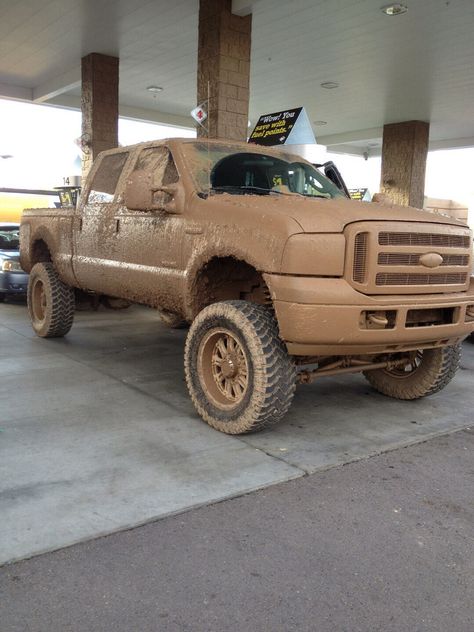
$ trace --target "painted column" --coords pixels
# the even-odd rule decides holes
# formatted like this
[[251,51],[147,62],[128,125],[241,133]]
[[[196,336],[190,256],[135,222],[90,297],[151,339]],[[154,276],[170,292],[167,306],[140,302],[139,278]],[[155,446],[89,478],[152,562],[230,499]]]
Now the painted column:
[[[248,129],[249,80],[251,39],[251,15],[241,17],[231,13],[232,0],[200,0],[199,13],[198,64],[197,89],[197,104],[207,101],[209,84],[210,100],[207,108],[208,118],[205,123],[209,130],[209,138],[223,138],[246,141]],[[207,132],[199,127],[197,136],[206,136]]]
[[429,136],[429,123],[421,121],[410,121],[406,122],[385,125],[383,133],[381,186],[381,192],[397,204],[413,206],[419,208],[423,208],[425,175]]
[[118,147],[118,98],[119,62],[118,58],[96,53],[91,53],[82,59],[82,93],[81,97],[82,119],[82,140],[83,148],[82,175],[84,179],[91,167],[94,160],[102,150]]

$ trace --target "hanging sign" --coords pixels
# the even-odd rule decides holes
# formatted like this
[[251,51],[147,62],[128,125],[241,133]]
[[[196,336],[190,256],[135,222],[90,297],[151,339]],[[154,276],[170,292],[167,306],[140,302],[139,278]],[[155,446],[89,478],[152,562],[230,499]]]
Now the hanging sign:
[[303,107],[300,107],[292,109],[261,116],[250,136],[248,142],[260,145],[269,146],[293,144],[314,144],[316,141],[307,113]]
[[367,201],[371,201],[371,196],[369,191],[368,188],[359,188],[355,189],[349,189],[349,192],[351,199],[365,202]]
[[199,106],[195,108],[190,112],[190,113],[194,120],[200,124],[202,124],[207,118],[207,113],[203,107],[204,106]]

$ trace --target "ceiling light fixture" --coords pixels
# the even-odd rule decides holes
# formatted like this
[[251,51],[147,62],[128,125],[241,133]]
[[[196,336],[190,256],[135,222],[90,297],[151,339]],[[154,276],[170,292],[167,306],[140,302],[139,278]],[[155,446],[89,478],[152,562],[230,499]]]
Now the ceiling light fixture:
[[320,86],[326,89],[333,89],[338,88],[340,84],[338,82],[330,81],[325,81],[327,82],[323,82],[319,85],[322,85]]
[[381,7],[381,11],[385,14],[389,16],[395,16],[403,14],[407,12],[409,8],[405,5],[400,3],[395,3]]
[[146,90],[152,93],[157,93],[163,91],[163,88],[158,86],[151,85],[146,88]]
[[323,126],[327,124],[327,121],[321,120],[312,121],[315,126]]

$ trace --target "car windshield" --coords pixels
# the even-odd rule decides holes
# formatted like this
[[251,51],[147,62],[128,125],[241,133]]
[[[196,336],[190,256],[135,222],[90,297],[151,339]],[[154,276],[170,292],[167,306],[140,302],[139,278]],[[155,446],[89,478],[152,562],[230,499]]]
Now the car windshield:
[[19,251],[19,226],[4,226],[0,225],[0,250]]
[[236,146],[201,142],[184,143],[184,150],[187,155],[196,187],[200,193],[207,194],[229,193],[234,195],[243,194],[268,195],[300,195],[313,198],[335,198],[344,196],[336,186],[310,164],[291,154],[282,153],[277,156],[261,151],[242,151],[242,146]]

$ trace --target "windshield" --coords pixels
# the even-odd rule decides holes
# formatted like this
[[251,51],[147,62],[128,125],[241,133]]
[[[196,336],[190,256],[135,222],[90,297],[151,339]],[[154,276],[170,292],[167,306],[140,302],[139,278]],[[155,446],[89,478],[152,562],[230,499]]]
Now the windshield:
[[0,226],[0,250],[19,251],[19,226]]
[[264,152],[242,151],[243,147],[202,142],[185,143],[185,151],[188,155],[193,177],[198,191],[208,194],[228,193],[232,194],[279,195],[301,195],[313,198],[335,198],[344,196],[338,188],[310,164],[293,155],[282,153],[279,157]]

